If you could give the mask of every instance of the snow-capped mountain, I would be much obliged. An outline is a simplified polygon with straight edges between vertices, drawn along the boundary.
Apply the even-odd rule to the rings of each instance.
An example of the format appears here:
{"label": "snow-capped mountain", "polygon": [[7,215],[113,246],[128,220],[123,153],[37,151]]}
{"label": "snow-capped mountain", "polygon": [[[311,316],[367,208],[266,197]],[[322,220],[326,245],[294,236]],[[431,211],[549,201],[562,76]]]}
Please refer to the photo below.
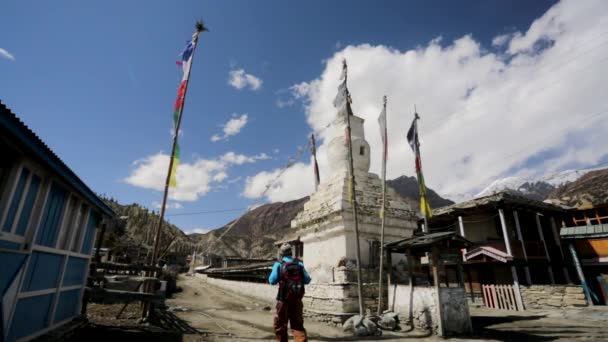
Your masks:
{"label": "snow-capped mountain", "polygon": [[540,200],[546,199],[548,195],[558,188],[564,185],[577,180],[581,177],[589,172],[606,168],[606,166],[580,170],[568,170],[556,173],[533,178],[529,178],[513,176],[496,180],[487,187],[472,197],[476,198],[491,195],[499,192],[506,191],[533,199]]}

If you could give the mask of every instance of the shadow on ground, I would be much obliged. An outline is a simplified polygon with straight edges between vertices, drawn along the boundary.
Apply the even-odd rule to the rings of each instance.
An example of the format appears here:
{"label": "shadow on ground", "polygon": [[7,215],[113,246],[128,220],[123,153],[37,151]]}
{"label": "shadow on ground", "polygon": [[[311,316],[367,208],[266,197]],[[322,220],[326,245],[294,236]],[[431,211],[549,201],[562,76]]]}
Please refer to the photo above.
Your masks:
{"label": "shadow on ground", "polygon": [[[474,332],[473,336],[461,337],[469,340],[474,339],[480,340],[491,339],[502,341],[530,341],[534,342],[549,341],[553,341],[557,339],[557,337],[549,336],[543,336],[546,332],[539,330],[530,331],[522,330],[515,330],[511,329],[507,330],[500,329],[495,326],[502,324],[513,324],[517,322],[524,321],[540,320],[547,315],[521,316],[510,315],[508,316],[475,316],[471,317]],[[552,330],[551,333],[555,333],[557,331]]]}
{"label": "shadow on ground", "polygon": [[90,340],[92,338],[96,340],[114,341],[145,342],[165,341],[170,342],[179,342],[183,341],[185,335],[197,335],[201,337],[207,336],[208,334],[191,326],[185,321],[176,316],[171,312],[163,310],[157,310],[150,324],[146,324],[125,326],[113,326],[91,323],[87,324],[84,328],[80,329],[67,340],[71,342]]}

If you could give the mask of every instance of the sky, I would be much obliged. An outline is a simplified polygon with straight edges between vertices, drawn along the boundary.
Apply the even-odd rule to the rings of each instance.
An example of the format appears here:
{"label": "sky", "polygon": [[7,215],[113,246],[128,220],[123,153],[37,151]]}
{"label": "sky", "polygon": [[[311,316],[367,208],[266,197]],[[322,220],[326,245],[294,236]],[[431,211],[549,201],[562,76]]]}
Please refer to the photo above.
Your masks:
{"label": "sky", "polygon": [[608,104],[605,100],[605,81],[608,75],[608,3],[601,1],[377,1],[179,1],[56,1],[52,2],[3,0],[0,7],[0,100],[15,112],[96,192],[126,203],[136,202],[158,211],[171,147],[172,108],[182,71],[174,64],[192,33],[195,21],[202,17],[210,30],[201,36],[195,55],[180,134],[181,160],[177,175],[178,187],[170,193],[166,218],[188,232],[201,232],[221,226],[254,206],[270,201],[286,201],[310,194],[315,186],[308,152],[284,172],[279,171],[307,142],[311,132],[317,133],[321,181],[328,177],[327,144],[336,132],[324,128],[337,113],[332,106],[343,57],[349,62],[349,84],[355,114],[365,119],[365,135],[371,146],[371,173],[380,171],[380,138],[376,121],[385,94],[388,98],[389,153],[388,178],[414,174],[413,156],[405,139],[416,104],[420,117],[421,148],[426,184],[448,198],[461,199],[478,192],[497,178],[509,176],[531,177],[572,168],[586,168],[608,162]]}

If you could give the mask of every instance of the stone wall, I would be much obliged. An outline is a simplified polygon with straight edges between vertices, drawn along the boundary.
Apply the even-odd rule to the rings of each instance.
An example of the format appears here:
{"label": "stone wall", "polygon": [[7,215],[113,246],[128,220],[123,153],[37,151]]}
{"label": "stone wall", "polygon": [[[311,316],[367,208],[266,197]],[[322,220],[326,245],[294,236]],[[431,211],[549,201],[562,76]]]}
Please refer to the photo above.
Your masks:
{"label": "stone wall", "polygon": [[582,287],[574,285],[532,285],[530,286],[520,286],[520,290],[524,304],[525,309],[557,308],[570,307],[579,307],[588,305]]}
{"label": "stone wall", "polygon": [[[346,283],[333,283],[311,284],[306,286],[306,293],[303,299],[305,316],[320,321],[326,322],[331,324],[340,325],[351,316],[359,313],[358,304],[357,283],[348,282]],[[274,304],[276,300],[277,287],[269,284],[213,278],[203,274],[197,274],[196,277],[209,284],[230,292],[236,293],[259,300],[269,304]],[[363,289],[364,305],[366,309],[376,312],[377,306],[378,284],[363,284]],[[385,300],[384,308],[387,305],[386,300],[387,296],[385,292],[384,296]]]}
{"label": "stone wall", "polygon": [[277,289],[276,287],[266,283],[259,283],[240,281],[230,280],[208,277],[204,274],[196,274],[196,277],[209,284],[223,289],[263,301],[271,304],[276,301]]}
{"label": "stone wall", "polygon": [[443,323],[446,334],[460,334],[467,333],[472,331],[472,326],[466,292],[464,288],[440,288],[440,291],[442,307]]}
{"label": "stone wall", "polygon": [[[430,330],[438,334],[437,302],[437,294],[434,287],[424,286],[415,286],[412,291],[409,285],[390,284],[388,297],[389,299],[389,308],[398,313],[403,326],[411,321],[416,329]],[[440,292],[442,309],[444,331],[446,335],[450,335],[466,333],[471,331],[471,324],[469,311],[465,292],[463,288],[440,288]]]}

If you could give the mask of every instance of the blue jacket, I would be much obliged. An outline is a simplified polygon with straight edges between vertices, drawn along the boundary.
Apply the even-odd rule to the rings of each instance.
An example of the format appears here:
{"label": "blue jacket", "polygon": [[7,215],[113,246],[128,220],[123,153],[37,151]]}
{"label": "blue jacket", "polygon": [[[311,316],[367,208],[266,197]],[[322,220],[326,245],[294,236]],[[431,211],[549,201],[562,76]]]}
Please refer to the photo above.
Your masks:
{"label": "blue jacket", "polygon": [[[275,262],[273,266],[272,271],[268,279],[269,283],[272,285],[274,285],[278,283],[280,279],[280,275],[281,263],[279,262]],[[311,280],[310,276],[304,267],[303,263],[300,261],[297,263],[302,267],[304,275],[304,284],[309,284]],[[282,261],[287,262],[291,262],[293,259],[289,257],[284,257],[283,256]]]}

